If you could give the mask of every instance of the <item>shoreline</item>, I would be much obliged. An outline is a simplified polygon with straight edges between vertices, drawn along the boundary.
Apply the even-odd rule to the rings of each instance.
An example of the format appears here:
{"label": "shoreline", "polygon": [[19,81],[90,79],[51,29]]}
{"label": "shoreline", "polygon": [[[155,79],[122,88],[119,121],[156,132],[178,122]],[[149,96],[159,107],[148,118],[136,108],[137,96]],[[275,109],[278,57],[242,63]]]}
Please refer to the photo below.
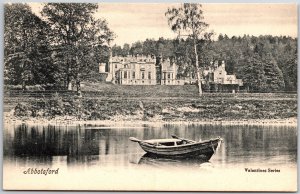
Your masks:
{"label": "shoreline", "polygon": [[148,120],[134,119],[123,119],[101,120],[79,120],[74,117],[58,117],[54,119],[38,118],[29,118],[23,119],[10,116],[11,115],[4,114],[4,118],[3,121],[4,125],[16,124],[39,125],[65,125],[69,126],[88,125],[101,125],[113,127],[130,127],[146,125],[151,126],[159,126],[167,124],[182,125],[243,125],[256,126],[260,125],[273,126],[293,126],[297,127],[297,118],[279,119],[260,119],[262,120],[254,119],[232,120],[214,120],[210,121],[206,120],[171,120],[167,121],[159,119]]}
{"label": "shoreline", "polygon": [[247,98],[223,97],[222,94],[214,94],[213,97],[191,98],[185,98],[179,97],[176,99],[166,98],[150,100],[143,97],[133,98],[101,98],[93,96],[89,96],[86,98],[78,99],[58,97],[46,99],[33,99],[23,102],[23,98],[18,98],[14,99],[15,104],[11,103],[7,112],[4,112],[4,123],[20,123],[47,125],[93,125],[116,126],[128,126],[132,127],[145,125],[156,126],[167,124],[181,124],[190,125],[192,124],[205,125],[282,125],[297,126],[297,100],[295,97],[291,100],[288,95],[281,98],[270,97],[264,94],[259,98],[254,94],[246,95]]}

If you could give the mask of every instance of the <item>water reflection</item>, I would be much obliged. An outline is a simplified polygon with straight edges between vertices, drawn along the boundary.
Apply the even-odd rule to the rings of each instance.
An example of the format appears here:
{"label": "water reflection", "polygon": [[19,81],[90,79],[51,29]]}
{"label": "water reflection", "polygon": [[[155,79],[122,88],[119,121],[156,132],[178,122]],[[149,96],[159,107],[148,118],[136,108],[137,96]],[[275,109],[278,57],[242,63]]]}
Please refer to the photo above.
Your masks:
{"label": "water reflection", "polygon": [[146,153],[140,159],[138,163],[139,165],[143,165],[152,166],[160,168],[169,167],[176,168],[184,166],[188,167],[192,167],[197,166],[195,167],[206,166],[211,166],[213,165],[209,162],[205,160],[201,160],[201,158],[167,158],[157,157],[153,155]]}
{"label": "water reflection", "polygon": [[198,166],[202,164],[200,161],[172,161],[150,158],[146,156],[140,157],[145,153],[139,146],[139,145],[128,140],[130,136],[136,137],[139,139],[170,138],[172,134],[189,139],[199,140],[208,139],[220,136],[224,140],[220,148],[209,162],[225,166],[232,165],[239,163],[260,163],[265,162],[277,165],[286,164],[296,164],[297,142],[297,131],[296,127],[282,126],[278,127],[270,126],[233,126],[211,125],[164,125],[159,127],[147,126],[141,126],[141,128],[110,128],[106,126],[94,126],[90,125],[80,126],[29,126],[24,124],[16,126],[6,126],[4,133],[4,159],[8,160],[16,165],[43,164],[51,165],[65,163],[69,166],[86,166],[97,165],[118,166],[122,167],[134,164],[145,164],[149,165],[158,163],[158,165],[176,165]]}

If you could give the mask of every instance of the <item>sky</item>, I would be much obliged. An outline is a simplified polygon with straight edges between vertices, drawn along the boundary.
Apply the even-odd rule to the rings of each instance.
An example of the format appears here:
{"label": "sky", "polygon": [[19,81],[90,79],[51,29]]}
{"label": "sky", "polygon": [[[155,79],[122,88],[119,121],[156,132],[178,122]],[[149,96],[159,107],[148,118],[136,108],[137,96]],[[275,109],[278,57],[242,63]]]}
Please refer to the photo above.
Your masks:
{"label": "sky", "polygon": [[[221,33],[230,36],[242,36],[246,34],[257,36],[262,35],[284,35],[293,37],[297,37],[297,8],[296,4],[202,4],[205,20],[209,25],[209,31],[213,30],[217,36]],[[163,3],[165,4],[151,3],[101,3],[95,17],[106,19],[110,28],[117,36],[113,43],[121,46],[125,43],[133,44],[132,43],[140,40],[153,39],[157,40],[159,37],[170,38],[176,38],[176,33],[172,32],[167,22],[167,18],[164,15],[168,8],[169,7],[178,7],[180,4]],[[31,4],[34,12],[38,13],[41,9],[41,4]]]}

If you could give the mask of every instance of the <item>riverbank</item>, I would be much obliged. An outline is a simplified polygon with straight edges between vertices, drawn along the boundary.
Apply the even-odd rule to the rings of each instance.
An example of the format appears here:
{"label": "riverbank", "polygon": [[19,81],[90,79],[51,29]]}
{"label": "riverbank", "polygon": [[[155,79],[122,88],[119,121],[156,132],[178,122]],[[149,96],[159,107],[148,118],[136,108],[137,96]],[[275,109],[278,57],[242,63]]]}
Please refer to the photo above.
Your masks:
{"label": "riverbank", "polygon": [[[187,86],[174,87],[162,86],[149,87],[145,86],[141,87],[119,86],[104,84],[98,84],[91,87],[84,86],[83,97],[80,98],[75,95],[63,93],[41,93],[37,94],[25,93],[6,93],[9,95],[4,98],[5,117],[3,122],[8,123],[16,122],[21,123],[82,124],[80,123],[103,125],[107,124],[111,125],[134,124],[187,123],[210,124],[259,124],[276,125],[280,124],[289,125],[297,125],[297,94],[277,93],[238,93],[234,94],[226,93],[205,93],[200,97],[196,95],[194,91],[195,87]],[[92,91],[92,88],[97,88],[97,91]]]}
{"label": "riverbank", "polygon": [[187,125],[196,125],[194,124],[201,125],[258,125],[281,126],[297,126],[297,118],[279,119],[265,119],[259,120],[255,119],[245,120],[225,120],[221,121],[211,120],[186,121],[180,120],[166,121],[158,119],[148,120],[149,121],[141,120],[125,120],[114,118],[111,120],[79,120],[75,117],[66,116],[64,117],[57,117],[52,119],[38,118],[29,118],[23,119],[15,117],[9,113],[4,113],[4,125],[19,125],[23,124],[32,125],[66,125],[70,126],[85,125],[97,125],[122,128],[123,126],[128,127],[143,127],[144,125],[151,126],[161,126],[166,124]]}

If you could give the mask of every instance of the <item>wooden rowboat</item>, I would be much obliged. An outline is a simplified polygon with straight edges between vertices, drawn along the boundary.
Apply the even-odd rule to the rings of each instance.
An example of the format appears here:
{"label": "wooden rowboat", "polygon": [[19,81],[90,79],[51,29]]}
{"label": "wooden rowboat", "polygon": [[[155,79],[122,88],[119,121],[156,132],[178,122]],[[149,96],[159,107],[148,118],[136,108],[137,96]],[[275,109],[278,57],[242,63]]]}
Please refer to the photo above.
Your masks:
{"label": "wooden rowboat", "polygon": [[213,139],[197,142],[192,140],[180,138],[172,135],[173,139],[160,139],[142,140],[132,137],[129,138],[131,141],[139,143],[139,144],[144,151],[152,155],[160,157],[164,157],[185,158],[191,158],[198,157],[208,161],[216,151],[218,147],[222,140],[220,137]]}

